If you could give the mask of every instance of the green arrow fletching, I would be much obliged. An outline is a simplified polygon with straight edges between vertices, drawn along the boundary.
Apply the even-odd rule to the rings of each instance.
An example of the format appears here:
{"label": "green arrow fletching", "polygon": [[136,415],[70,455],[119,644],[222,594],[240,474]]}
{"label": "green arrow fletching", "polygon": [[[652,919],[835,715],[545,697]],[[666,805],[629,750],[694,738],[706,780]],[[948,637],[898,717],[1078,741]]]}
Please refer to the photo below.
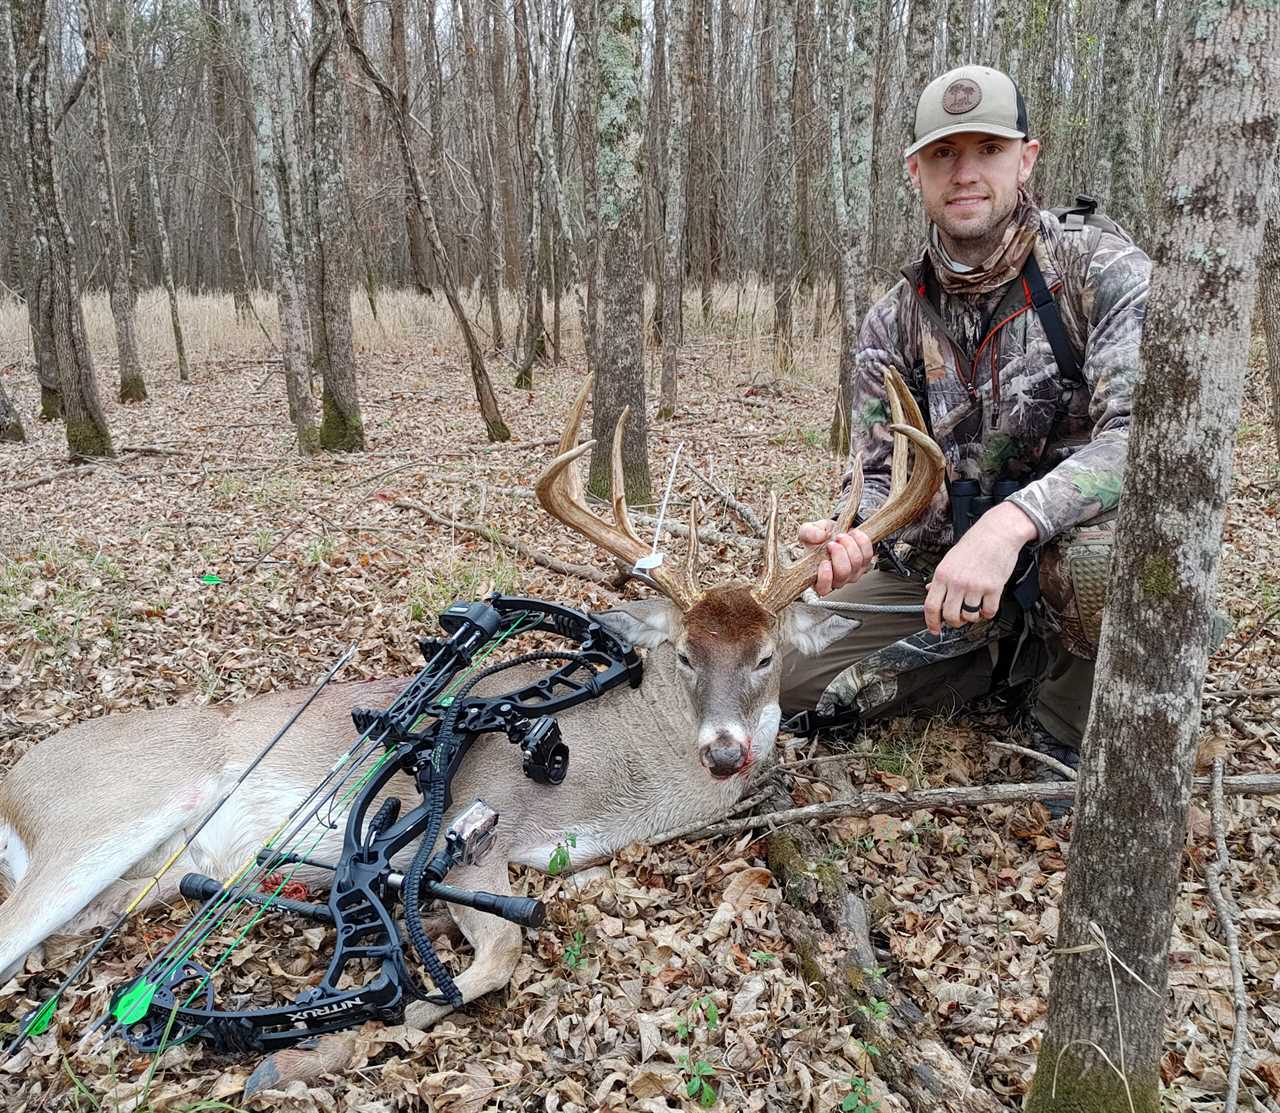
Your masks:
{"label": "green arrow fletching", "polygon": [[56,1008],[58,998],[56,996],[51,998],[32,1015],[23,1034],[26,1037],[36,1036],[45,1032],[49,1026]]}
{"label": "green arrow fletching", "polygon": [[127,1026],[135,1023],[146,1016],[157,989],[153,983],[146,981],[139,981],[121,996],[114,1009],[114,1016],[121,1025]]}

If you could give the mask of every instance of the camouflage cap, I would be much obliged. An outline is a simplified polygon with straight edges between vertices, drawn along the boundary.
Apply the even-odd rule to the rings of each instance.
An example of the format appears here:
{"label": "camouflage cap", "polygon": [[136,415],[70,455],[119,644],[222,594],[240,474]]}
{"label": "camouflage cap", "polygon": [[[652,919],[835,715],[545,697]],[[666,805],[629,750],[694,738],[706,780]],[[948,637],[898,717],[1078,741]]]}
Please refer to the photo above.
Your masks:
{"label": "camouflage cap", "polygon": [[904,153],[904,157],[914,154],[928,144],[944,137],[964,132],[977,132],[1009,138],[1025,138],[1028,133],[1028,121],[1025,103],[1016,85],[1008,75],[986,66],[970,65],[951,70],[932,81],[924,90],[917,104],[913,141]]}

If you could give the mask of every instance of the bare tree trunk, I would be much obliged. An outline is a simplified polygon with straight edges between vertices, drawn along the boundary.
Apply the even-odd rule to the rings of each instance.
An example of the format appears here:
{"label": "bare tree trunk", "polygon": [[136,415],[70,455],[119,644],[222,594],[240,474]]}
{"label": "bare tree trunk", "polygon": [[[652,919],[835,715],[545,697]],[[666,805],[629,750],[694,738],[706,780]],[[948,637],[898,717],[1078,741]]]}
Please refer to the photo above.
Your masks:
{"label": "bare tree trunk", "polygon": [[717,266],[720,176],[713,92],[715,85],[715,47],[713,29],[713,0],[694,0],[688,70],[691,84],[690,162],[689,181],[686,194],[693,216],[690,223],[688,255],[698,252],[696,263],[690,258],[690,273],[696,267],[700,277],[700,308],[704,324],[710,322],[713,309],[713,284]]}
{"label": "bare tree trunk", "polygon": [[338,0],[339,12],[348,46],[366,75],[375,86],[391,118],[403,167],[412,187],[415,205],[424,222],[447,301],[466,344],[472,377],[487,435],[492,442],[510,440],[510,432],[502,417],[475,333],[460,302],[450,262],[442,244],[434,211],[424,186],[409,142],[405,119],[395,93],[375,68],[361,45],[352,20],[348,0]]}
{"label": "bare tree trunk", "polygon": [[105,34],[105,23],[93,0],[82,0],[81,8],[86,54],[99,57],[99,64],[94,67],[92,96],[95,118],[99,219],[98,228],[104,255],[108,260],[109,276],[109,297],[118,349],[121,402],[143,401],[147,395],[136,342],[129,250],[115,184],[108,99],[108,74],[106,59],[110,44]]}
{"label": "bare tree trunk", "polygon": [[342,155],[344,111],[338,64],[343,42],[331,0],[313,0],[313,56],[309,72],[312,152],[310,161],[316,252],[315,279],[319,288],[320,313],[315,356],[323,377],[322,418],[319,436],[321,448],[338,451],[357,451],[365,448],[362,418],[358,401],[351,314],[351,240],[345,215],[346,183]]}
{"label": "bare tree trunk", "polygon": [[98,394],[93,362],[83,318],[73,238],[65,216],[51,131],[48,79],[51,11],[47,0],[38,0],[14,11],[19,18],[10,28],[17,67],[21,66],[22,78],[18,94],[37,255],[36,265],[40,270],[38,299],[49,299],[39,306],[42,318],[47,303],[50,324],[47,342],[57,369],[57,383],[69,450],[77,456],[114,456],[111,439]]}
{"label": "bare tree trunk", "polygon": [[506,287],[513,290],[519,289],[523,278],[516,196],[514,150],[510,123],[512,115],[506,72],[508,57],[506,4],[497,0],[489,0],[492,34],[490,61],[490,76],[494,106],[495,159],[494,168],[502,210],[501,236]]}
{"label": "bare tree trunk", "polygon": [[13,168],[13,174],[0,173],[0,184],[9,218],[8,259],[10,268],[26,302],[36,373],[41,395],[40,420],[58,420],[61,415],[61,402],[53,338],[52,304],[48,295],[47,268],[35,240],[33,217],[34,190],[31,184],[25,122],[20,108],[15,33],[10,5],[0,4],[0,119],[0,166]]}
{"label": "bare tree trunk", "polygon": [[[459,22],[463,37],[463,71],[472,111],[467,113],[466,126],[470,151],[473,180],[480,199],[481,215],[481,253],[479,275],[484,298],[489,303],[493,349],[499,352],[506,346],[499,300],[500,285],[497,258],[501,231],[495,220],[495,201],[494,178],[497,167],[504,159],[494,157],[494,150],[489,138],[486,117],[486,101],[480,77],[479,48],[475,37],[469,0],[459,0]],[[498,150],[504,149],[499,141]]]}
{"label": "bare tree trunk", "polygon": [[177,299],[170,242],[157,169],[155,149],[149,123],[146,118],[142,101],[138,68],[132,37],[130,12],[122,19],[124,51],[127,59],[130,108],[136,120],[136,133],[143,142],[142,156],[148,180],[160,249],[162,280],[167,293],[180,381],[189,382],[190,375]]}
{"label": "bare tree trunk", "polygon": [[25,442],[26,436],[20,415],[8,396],[2,381],[0,381],[0,442]]}
{"label": "bare tree trunk", "polygon": [[[1111,111],[1103,116],[1106,134],[1101,144],[1100,156],[1091,183],[1107,214],[1125,226],[1139,242],[1144,242],[1145,198],[1141,183],[1142,160],[1141,117],[1137,111]],[[1115,0],[1105,51],[1103,82],[1103,105],[1121,105],[1134,96],[1139,78],[1137,63],[1141,36],[1149,29],[1140,0]]]}
{"label": "bare tree trunk", "polygon": [[966,43],[970,13],[968,0],[948,0],[946,18],[946,68],[951,69],[964,64],[967,57]]}
{"label": "bare tree trunk", "polygon": [[234,19],[230,2],[225,9],[221,0],[206,0],[208,7],[207,21],[211,46],[210,77],[210,95],[213,132],[223,173],[223,183],[218,199],[220,238],[224,253],[222,264],[223,281],[230,286],[237,320],[247,320],[251,315],[248,284],[248,271],[245,265],[237,208],[239,181],[242,169],[239,158],[239,127],[232,114],[230,104],[236,71],[234,59],[226,47],[229,40],[226,23]]}
{"label": "bare tree trunk", "polygon": [[664,202],[665,226],[661,290],[663,323],[661,391],[657,416],[659,420],[669,420],[675,416],[677,404],[677,356],[682,340],[682,302],[684,271],[683,237],[685,225],[689,154],[689,10],[687,0],[669,0],[668,72],[669,84]]}
{"label": "bare tree trunk", "polygon": [[1170,169],[1141,354],[1142,367],[1160,372],[1137,376],[1124,496],[1121,503],[1091,714],[1086,734],[1047,1024],[1028,1107],[1033,1113],[1082,1110],[1151,1113],[1159,1109],[1169,944],[1180,873],[1231,468],[1249,340],[1257,259],[1266,219],[1256,199],[1268,195],[1280,129],[1280,7],[1239,0],[1221,8],[1200,0],[1188,31],[1170,110],[1183,136]]}
{"label": "bare tree trunk", "polygon": [[304,320],[305,294],[296,271],[285,226],[289,214],[281,190],[278,169],[283,156],[278,143],[280,131],[273,118],[278,109],[271,92],[270,66],[280,62],[269,48],[273,36],[266,22],[271,12],[262,10],[262,4],[270,5],[271,0],[240,0],[254,107],[254,126],[263,209],[271,251],[277,306],[282,338],[284,368],[291,420],[296,428],[299,452],[308,456],[319,450],[319,438],[315,417],[315,406],[308,380],[308,346]]}
{"label": "bare tree trunk", "polygon": [[584,335],[588,367],[597,369],[599,348],[599,279],[601,248],[601,227],[600,184],[598,174],[598,119],[601,109],[599,49],[600,21],[599,0],[573,0],[579,88],[579,127],[583,184],[583,208],[585,231],[585,304],[587,320]]}
{"label": "bare tree trunk", "polygon": [[532,88],[536,81],[529,45],[527,10],[525,0],[515,0],[513,11],[515,24],[516,70],[517,79],[516,132],[520,137],[520,149],[525,201],[525,243],[522,323],[518,331],[516,388],[531,390],[533,386],[532,368],[535,361],[546,359],[546,331],[543,307],[540,263],[542,198],[539,183],[541,176],[537,146],[537,121],[531,118],[534,108]]}
{"label": "bare tree trunk", "polygon": [[[868,245],[872,125],[871,83],[876,11],[876,0],[852,0],[852,14],[847,0],[825,0],[829,46],[827,84],[830,100],[831,169],[835,210],[840,291],[841,341],[837,396],[829,438],[832,453],[847,454],[850,446],[850,425],[859,330],[867,307]],[[850,14],[854,21],[852,50],[845,56]]]}
{"label": "bare tree trunk", "polygon": [[[552,81],[548,80],[539,85],[539,103],[535,112],[538,129],[540,159],[543,175],[543,191],[556,224],[556,229],[563,243],[567,274],[563,275],[563,284],[573,291],[578,310],[580,326],[586,343],[590,330],[590,323],[579,259],[568,203],[561,180],[556,146],[552,140],[552,125],[555,91]],[[543,58],[559,58],[560,44],[558,34],[548,45],[544,21],[539,20],[540,53]]]}
{"label": "bare tree trunk", "polygon": [[1278,459],[1280,456],[1280,175],[1277,175],[1272,187],[1267,213],[1267,223],[1259,269],[1261,293],[1260,299],[1267,352],[1267,377],[1269,385],[1271,418]]}
{"label": "bare tree trunk", "polygon": [[[411,267],[418,292],[427,297],[434,297],[430,276],[428,239],[416,201],[413,184],[406,171],[404,213]],[[409,111],[409,95],[405,30],[405,0],[390,0],[390,55],[392,79],[398,111],[402,118],[407,118]],[[428,48],[434,53],[437,49],[434,20],[435,5],[429,5]],[[442,108],[437,98],[433,98],[433,121]]]}
{"label": "bare tree trunk", "polygon": [[595,350],[595,385],[592,434],[596,441],[591,460],[588,485],[590,492],[603,497],[609,494],[610,457],[613,429],[624,407],[630,407],[623,441],[623,466],[626,497],[633,505],[650,502],[652,488],[647,455],[647,419],[643,357],[643,259],[640,238],[643,201],[643,122],[641,116],[641,14],[639,0],[583,0],[582,6],[593,5],[596,14],[587,21],[598,28],[595,81],[599,94],[595,138],[602,259],[600,280],[602,309],[600,341]]}
{"label": "bare tree trunk", "polygon": [[793,335],[792,304],[795,281],[794,230],[794,184],[795,176],[792,139],[794,131],[792,88],[795,76],[795,0],[769,0],[765,13],[769,54],[761,69],[767,95],[763,124],[767,150],[766,190],[769,197],[769,249],[774,305],[773,344],[775,367],[780,370],[789,370],[793,363]]}
{"label": "bare tree trunk", "polygon": [[899,127],[891,130],[888,138],[892,148],[889,154],[895,169],[898,226],[895,238],[895,264],[900,265],[916,249],[921,233],[921,220],[914,190],[911,185],[901,154],[911,142],[914,131],[915,108],[920,92],[932,77],[931,66],[934,34],[933,9],[923,0],[911,0],[907,42],[907,70]]}

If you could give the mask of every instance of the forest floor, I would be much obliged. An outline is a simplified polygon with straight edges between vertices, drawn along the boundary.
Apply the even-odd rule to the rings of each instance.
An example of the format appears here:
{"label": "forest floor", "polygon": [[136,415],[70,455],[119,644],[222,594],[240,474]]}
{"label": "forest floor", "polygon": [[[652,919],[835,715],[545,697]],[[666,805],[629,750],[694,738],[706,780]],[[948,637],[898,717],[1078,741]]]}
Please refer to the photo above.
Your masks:
{"label": "forest floor", "polygon": [[[513,442],[484,444],[468,375],[445,329],[365,347],[359,360],[368,452],[303,460],[294,452],[278,364],[243,345],[197,347],[191,384],[178,384],[171,359],[150,360],[147,403],[105,406],[120,457],[114,462],[69,463],[61,427],[31,421],[37,399],[28,370],[0,370],[27,421],[28,445],[0,445],[0,769],[55,730],[98,715],[177,703],[233,702],[267,690],[310,686],[353,641],[360,648],[346,679],[412,674],[420,662],[415,640],[450,601],[507,589],[600,610],[614,599],[605,588],[551,572],[470,533],[437,525],[394,503],[412,499],[454,519],[488,522],[562,558],[606,568],[600,556],[510,489],[531,486],[584,374],[580,357],[538,374],[533,392],[514,391],[509,368],[492,367]],[[773,1111],[901,1109],[843,1016],[804,980],[775,913],[780,894],[762,873],[762,842],[749,835],[631,849],[581,891],[564,879],[517,871],[516,890],[542,896],[555,910],[542,930],[530,931],[512,984],[424,1031],[368,1026],[358,1034],[354,1066],[309,1088],[301,1083],[254,1100],[252,1108],[328,1111],[686,1109],[689,1073],[705,1062],[721,1109]],[[978,1085],[1016,1110],[1031,1078],[1045,1010],[1071,825],[1030,804],[832,822],[846,880],[867,899],[892,977],[933,1020]],[[832,339],[802,347],[802,371],[775,379],[759,343],[736,335],[694,334],[682,354],[679,418],[650,428],[654,483],[661,485],[675,449],[757,509],[777,490],[788,527],[825,512],[843,464],[825,450],[833,381]],[[1280,478],[1257,371],[1250,376],[1226,531],[1219,602],[1235,626],[1211,660],[1203,736],[1224,743],[1230,774],[1280,769]],[[91,1058],[71,1048],[145,950],[184,914],[159,909],[130,924],[71,993],[54,1026],[0,1072],[0,1101],[7,1110],[183,1108],[200,1099],[236,1103],[251,1063],[218,1060],[194,1044],[168,1050],[148,1084],[150,1061],[117,1044]],[[1163,1071],[1170,1110],[1220,1109],[1234,1020],[1225,938],[1207,896],[1203,866],[1214,854],[1206,801],[1197,799],[1191,815],[1171,960],[1171,999]],[[1250,1016],[1241,1108],[1276,1110],[1280,1093],[1280,798],[1227,798],[1230,887],[1238,906]],[[847,742],[852,782],[895,788],[979,784],[1024,779],[1016,759],[990,745],[1012,729],[991,715],[889,722]],[[0,989],[0,1014],[12,1020],[42,1000],[89,943],[66,938]],[[824,748],[783,737],[780,776],[796,804],[828,800],[836,790],[801,761]],[[301,929],[284,926],[272,945],[271,972],[320,970]],[[754,569],[755,545],[704,545],[705,582]],[[704,499],[706,524],[741,536],[736,518]],[[674,497],[681,506],[700,486],[681,470]],[[99,377],[109,400],[114,373],[103,357]],[[441,953],[457,966],[466,959],[446,944]]]}

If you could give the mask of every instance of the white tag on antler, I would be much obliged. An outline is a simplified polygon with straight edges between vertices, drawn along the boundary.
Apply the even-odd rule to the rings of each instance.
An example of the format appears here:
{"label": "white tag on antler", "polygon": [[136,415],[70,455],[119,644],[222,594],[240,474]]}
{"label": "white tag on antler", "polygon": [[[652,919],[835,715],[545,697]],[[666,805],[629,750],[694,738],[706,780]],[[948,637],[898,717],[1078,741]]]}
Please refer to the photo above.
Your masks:
{"label": "white tag on antler", "polygon": [[638,559],[635,563],[632,570],[634,572],[647,572],[659,566],[663,563],[663,554],[659,552],[653,552]]}

